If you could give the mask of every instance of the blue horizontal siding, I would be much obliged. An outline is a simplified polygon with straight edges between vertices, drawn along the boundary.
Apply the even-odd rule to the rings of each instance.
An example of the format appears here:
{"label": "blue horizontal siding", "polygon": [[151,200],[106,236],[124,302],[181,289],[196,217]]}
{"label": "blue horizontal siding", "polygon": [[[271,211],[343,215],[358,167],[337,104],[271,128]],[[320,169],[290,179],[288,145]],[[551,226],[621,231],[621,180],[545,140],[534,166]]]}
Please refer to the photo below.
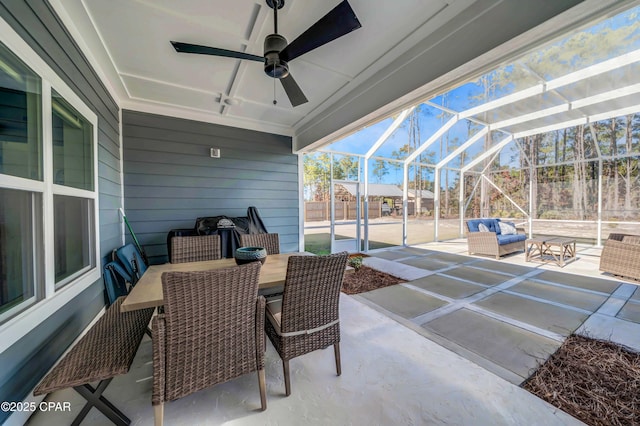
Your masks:
{"label": "blue horizontal siding", "polygon": [[[72,39],[69,32],[46,0],[0,1],[0,15],[81,99],[98,117],[98,170],[100,245],[100,252],[103,257],[121,242],[122,233],[117,210],[121,203],[119,121],[119,109],[100,79],[80,50],[76,41]],[[22,401],[105,304],[102,280],[98,280],[66,305],[32,329],[26,331],[15,344],[0,354],[0,401]],[[10,413],[0,411],[0,424],[5,422]]]}
{"label": "blue horizontal siding", "polygon": [[[125,110],[123,114],[123,150],[125,207],[128,218],[137,237],[153,263],[167,262],[166,237],[170,229],[193,228],[197,217],[225,215],[233,217],[246,216],[247,208],[253,206],[257,208],[269,232],[279,232],[283,251],[297,251],[299,237],[298,222],[299,214],[298,157],[292,153],[292,142],[290,137],[212,124]],[[220,148],[222,158],[210,158],[210,148]]]}

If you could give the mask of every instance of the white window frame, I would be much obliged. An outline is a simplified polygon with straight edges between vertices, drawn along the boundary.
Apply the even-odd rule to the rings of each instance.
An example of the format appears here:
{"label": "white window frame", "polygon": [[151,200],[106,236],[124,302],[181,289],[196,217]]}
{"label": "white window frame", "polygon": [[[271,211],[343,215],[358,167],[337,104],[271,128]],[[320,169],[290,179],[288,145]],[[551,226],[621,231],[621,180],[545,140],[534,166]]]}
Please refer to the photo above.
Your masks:
{"label": "white window frame", "polygon": [[[42,239],[44,246],[42,263],[35,266],[43,269],[42,274],[44,281],[42,289],[36,288],[36,292],[42,291],[41,298],[25,308],[26,301],[15,308],[20,311],[0,325],[0,353],[7,349],[101,278],[98,170],[98,117],[80,98],[13,29],[7,22],[0,18],[0,32],[4,45],[42,79],[42,102],[43,182],[0,174],[0,187],[42,193]],[[93,191],[82,190],[53,184],[52,109],[51,102],[52,88],[93,125]],[[90,236],[94,255],[93,266],[69,283],[57,289],[55,281],[53,194],[77,196],[93,201],[93,236]],[[15,313],[12,308],[7,314]]]}

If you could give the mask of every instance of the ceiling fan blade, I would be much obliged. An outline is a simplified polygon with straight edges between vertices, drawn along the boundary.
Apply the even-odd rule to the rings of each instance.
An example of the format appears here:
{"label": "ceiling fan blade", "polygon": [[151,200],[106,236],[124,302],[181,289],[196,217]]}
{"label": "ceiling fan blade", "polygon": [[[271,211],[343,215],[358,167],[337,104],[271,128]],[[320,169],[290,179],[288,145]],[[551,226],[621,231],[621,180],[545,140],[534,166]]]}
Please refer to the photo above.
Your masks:
{"label": "ceiling fan blade", "polygon": [[333,9],[294,40],[285,48],[281,51],[279,55],[281,59],[288,62],[312,50],[332,41],[353,31],[361,27],[361,25],[353,10],[347,0],[344,0]]}
{"label": "ceiling fan blade", "polygon": [[171,41],[171,43],[177,52],[186,53],[201,54],[234,58],[250,60],[261,62],[265,61],[264,57],[240,52],[217,48],[186,43]]}
{"label": "ceiling fan blade", "polygon": [[287,77],[280,79],[280,81],[293,107],[303,104],[308,102],[308,100],[290,73]]}

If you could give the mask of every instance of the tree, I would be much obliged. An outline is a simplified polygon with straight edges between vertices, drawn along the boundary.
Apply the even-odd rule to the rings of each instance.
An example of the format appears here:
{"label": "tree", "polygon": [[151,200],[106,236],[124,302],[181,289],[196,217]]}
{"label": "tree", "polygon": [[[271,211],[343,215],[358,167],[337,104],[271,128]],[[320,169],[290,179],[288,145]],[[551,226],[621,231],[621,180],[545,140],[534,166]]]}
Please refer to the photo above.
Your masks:
{"label": "tree", "polygon": [[308,154],[304,155],[303,165],[304,169],[304,180],[305,192],[308,193],[313,201],[325,201],[329,200],[330,170],[330,155],[326,153],[317,153],[313,154]]}
{"label": "tree", "polygon": [[389,170],[387,162],[383,160],[379,159],[377,159],[373,168],[372,172],[374,176],[376,179],[376,183],[381,183],[383,177],[389,174]]}

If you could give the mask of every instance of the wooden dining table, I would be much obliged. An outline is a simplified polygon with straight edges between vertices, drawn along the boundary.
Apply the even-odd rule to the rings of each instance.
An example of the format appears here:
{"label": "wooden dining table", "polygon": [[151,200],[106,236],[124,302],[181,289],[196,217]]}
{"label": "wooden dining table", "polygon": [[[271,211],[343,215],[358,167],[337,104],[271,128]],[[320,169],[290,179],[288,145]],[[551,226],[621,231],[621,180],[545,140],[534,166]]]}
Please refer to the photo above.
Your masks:
{"label": "wooden dining table", "polygon": [[[183,272],[204,271],[236,266],[235,258],[225,258],[216,260],[173,264],[169,263],[150,266],[130,292],[120,307],[122,312],[131,311],[146,308],[163,306],[162,274],[166,272]],[[310,253],[295,252],[291,253],[268,255],[265,263],[261,266],[259,282],[259,293],[265,293],[283,286],[286,276],[288,260],[292,255],[309,255]]]}

